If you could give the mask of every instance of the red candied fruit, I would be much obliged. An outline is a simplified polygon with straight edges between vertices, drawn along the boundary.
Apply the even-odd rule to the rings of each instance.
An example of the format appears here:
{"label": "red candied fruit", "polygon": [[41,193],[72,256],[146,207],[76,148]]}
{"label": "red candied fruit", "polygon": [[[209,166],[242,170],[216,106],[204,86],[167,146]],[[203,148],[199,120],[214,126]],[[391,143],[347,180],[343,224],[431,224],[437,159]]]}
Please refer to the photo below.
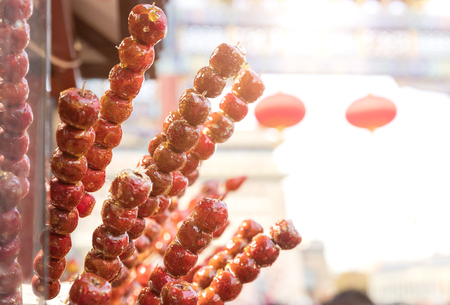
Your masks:
{"label": "red candied fruit", "polygon": [[[193,152],[195,148],[189,152],[186,153],[186,162],[184,166],[180,169],[180,171],[183,175],[187,175],[191,173],[197,169],[200,163],[199,159],[196,156]],[[201,145],[202,141],[203,134],[202,134],[196,146]],[[215,149],[215,143],[212,143],[214,147],[214,151]]]}
{"label": "red candied fruit", "polygon": [[2,297],[0,300],[0,304],[15,305],[21,305],[23,304],[22,295],[22,287],[18,286],[15,291],[11,293],[6,295],[2,295]]}
{"label": "red candied fruit", "polygon": [[186,188],[188,184],[188,179],[184,176],[179,173],[174,171],[173,173],[172,171],[173,180],[173,184],[171,189],[167,196],[169,197],[173,197],[177,196],[183,192]]}
{"label": "red candied fruit", "polygon": [[20,249],[20,240],[19,236],[16,236],[15,238],[8,243],[0,244],[0,261],[3,264],[11,263],[12,261],[18,257]]}
{"label": "red candied fruit", "polygon": [[29,88],[28,83],[26,77],[17,82],[4,82],[0,87],[0,91],[2,99],[2,103],[6,106],[17,106],[25,102],[28,97],[29,93]]}
{"label": "red candied fruit", "polygon": [[20,135],[16,135],[5,131],[6,130],[0,130],[0,154],[6,158],[13,159],[21,158],[28,150],[30,142],[29,136],[27,132]]}
{"label": "red candied fruit", "polygon": [[136,305],[160,305],[160,300],[158,296],[149,288],[151,287],[146,287],[142,289],[136,301]]}
{"label": "red candied fruit", "polygon": [[234,131],[234,124],[232,120],[223,114],[219,112],[213,112],[209,117],[205,124],[206,130],[205,128],[205,133],[216,143],[224,143],[233,135]]}
{"label": "red candied fruit", "polygon": [[28,23],[23,21],[19,21],[8,25],[4,24],[0,26],[0,48],[2,48],[4,54],[9,53],[20,53],[24,49],[25,49],[28,44],[30,40],[30,27]]}
{"label": "red candied fruit", "polygon": [[191,215],[194,219],[198,227],[202,230],[208,233],[212,233],[218,229],[227,221],[228,215],[228,211],[227,206],[224,202],[217,199],[207,198],[205,197],[200,200],[195,207]]}
{"label": "red candied fruit", "polygon": [[95,250],[101,253],[103,257],[108,258],[114,258],[120,255],[124,252],[127,247],[129,242],[129,238],[126,233],[117,235],[112,233],[108,231],[105,225],[99,225],[95,230],[92,237],[92,243],[94,250]]}
{"label": "red candied fruit", "polygon": [[81,129],[75,128],[63,122],[59,124],[59,125],[56,131],[56,141],[59,148],[64,152],[70,155],[80,157],[86,154],[94,143],[95,135],[95,130],[91,127],[87,129]]}
{"label": "red candied fruit", "polygon": [[107,148],[112,149],[116,147],[120,144],[122,137],[122,130],[121,125],[116,125],[118,124],[111,123],[101,117],[94,126],[95,132],[96,132],[95,143],[99,144]]}
{"label": "red candied fruit", "polygon": [[[164,225],[168,218],[170,218],[171,213],[170,212],[167,208],[162,214],[155,215],[150,218],[154,219],[158,224],[163,225]],[[161,253],[164,254],[164,252]]]}
{"label": "red candied fruit", "polygon": [[96,253],[92,248],[87,254],[85,258],[84,267],[85,272],[93,273],[99,276],[108,281],[110,281],[119,274],[120,270],[122,267],[122,263],[118,257],[108,259],[103,257],[100,253]]}
{"label": "red candied fruit", "polygon": [[161,232],[161,225],[155,220],[150,218],[150,219],[147,220],[146,227],[145,235],[148,237],[151,242],[152,242],[158,237],[160,232]]}
{"label": "red candied fruit", "polygon": [[18,262],[14,261],[13,263],[8,266],[3,266],[0,270],[0,296],[9,294],[13,293],[21,285],[23,276],[22,277],[22,272],[21,267]]}
{"label": "red candied fruit", "polygon": [[266,267],[271,266],[275,262],[278,257],[280,252],[280,248],[274,243],[268,235],[262,234],[257,234],[244,250],[251,258],[253,258],[256,263],[259,267]]}
{"label": "red candied fruit", "polygon": [[238,72],[245,63],[245,55],[243,51],[238,47],[233,46],[229,44],[222,43],[215,49],[210,57],[209,61],[209,65],[215,70],[222,76],[226,78],[233,76],[238,73]]}
{"label": "red candied fruit", "polygon": [[71,184],[65,183],[61,181],[57,178],[53,177],[49,184],[51,202],[53,206],[57,208],[70,211],[74,209],[79,203],[84,193],[84,187],[83,183],[79,182],[75,184]]}
{"label": "red candied fruit", "polygon": [[140,263],[136,268],[136,279],[139,284],[143,287],[148,287],[148,280],[154,268],[153,269],[152,265],[144,263]]}
{"label": "red candied fruit", "polygon": [[89,168],[100,170],[105,170],[112,160],[113,154],[112,150],[108,148],[102,146],[98,144],[93,144],[85,156],[87,160]]}
{"label": "red candied fruit", "polygon": [[239,253],[228,265],[229,270],[237,277],[242,284],[248,283],[254,281],[258,276],[260,272],[260,268],[250,256],[246,253]]}
{"label": "red candied fruit", "polygon": [[192,217],[188,217],[188,218],[184,220],[182,224],[177,233],[176,238],[180,244],[181,245],[186,249],[190,247],[195,241],[199,235],[200,234],[200,230],[195,221]]}
{"label": "red candied fruit", "polygon": [[64,235],[68,235],[72,233],[76,228],[78,224],[78,211],[75,209],[71,211],[62,210],[57,208],[50,204],[46,207],[49,214],[49,222],[51,231],[57,234]]}
{"label": "red candied fruit", "polygon": [[209,66],[205,66],[200,69],[197,73],[194,79],[193,85],[196,91],[202,94],[208,98],[215,98],[221,94],[226,84],[226,78],[225,78],[218,74],[216,72],[213,68]]}
{"label": "red candied fruit", "polygon": [[198,305],[223,305],[224,303],[221,299],[219,295],[210,287],[208,287],[199,294],[199,300],[197,304]]}
{"label": "red candied fruit", "polygon": [[15,53],[3,54],[0,60],[1,60],[0,76],[6,81],[11,82],[18,82],[27,75],[29,67],[29,61],[27,53],[23,50],[19,51],[21,52]]}
{"label": "red candied fruit", "polygon": [[124,67],[120,64],[116,64],[111,70],[109,74],[110,89],[114,94],[123,99],[134,99],[139,93],[141,87],[144,80],[144,75],[140,73],[137,73]]}
{"label": "red candied fruit", "polygon": [[93,195],[86,193],[85,193],[81,199],[79,204],[77,206],[77,210],[79,213],[79,217],[82,218],[89,216],[92,212],[95,205],[96,201]]}
{"label": "red candied fruit", "polygon": [[284,219],[279,221],[270,227],[270,235],[272,239],[281,249],[285,250],[289,250],[294,248],[301,243],[302,239],[299,233],[296,229],[292,221]]}
{"label": "red candied fruit", "polygon": [[132,257],[135,253],[135,249],[136,249],[134,241],[129,237],[129,242],[126,249],[125,250],[119,257],[121,261],[124,261]]}
{"label": "red candied fruit", "polygon": [[108,304],[111,298],[111,287],[109,283],[104,279],[92,273],[85,273],[77,277],[77,278],[73,283],[71,288],[69,292],[69,304],[74,305],[101,305]]}
{"label": "red candied fruit", "polygon": [[183,276],[187,274],[196,264],[198,259],[198,255],[189,251],[181,246],[175,239],[171,243],[165,253],[164,258],[164,265],[169,273],[175,276]]}
{"label": "red candied fruit", "polygon": [[82,180],[86,192],[95,192],[101,189],[101,188],[104,184],[106,180],[106,172],[103,170],[99,170],[93,169],[88,167],[85,175]]}
{"label": "red candied fruit", "polygon": [[154,45],[166,36],[167,32],[167,19],[163,11],[158,7],[153,5],[147,4],[141,4],[134,7],[130,13],[128,19],[128,28],[131,36],[135,37],[139,41],[148,45]]}
{"label": "red candied fruit", "polygon": [[[47,300],[50,300],[56,298],[60,291],[61,287],[60,281],[50,282],[44,280],[35,275],[33,275],[31,282],[32,289],[34,294],[38,297],[41,298],[41,297]],[[15,305],[15,303],[11,303],[13,304]],[[20,304],[22,303],[18,303],[16,304]]]}
{"label": "red candied fruit", "polygon": [[239,253],[241,253],[247,245],[248,243],[244,238],[237,236],[235,236],[229,240],[225,246],[224,250],[233,257]]}
{"label": "red candied fruit", "polygon": [[219,270],[211,283],[210,287],[219,295],[222,301],[227,302],[231,301],[236,299],[242,289],[242,284],[237,278],[237,277],[227,270]]}
{"label": "red candied fruit", "polygon": [[237,177],[231,178],[226,180],[225,187],[227,191],[235,191],[240,188],[240,187],[245,180],[246,180],[246,176],[239,176],[241,177]]}
{"label": "red candied fruit", "polygon": [[16,176],[20,178],[24,178],[28,176],[30,171],[30,161],[27,155],[23,155],[22,158],[18,159],[4,159],[2,163],[0,165],[3,171],[10,172]]}
{"label": "red candied fruit", "polygon": [[8,243],[18,236],[18,235],[21,230],[22,225],[21,220],[21,216],[16,208],[14,208],[7,212],[0,214],[0,244],[4,244]]}
{"label": "red candied fruit", "polygon": [[163,195],[159,195],[161,196],[158,196],[158,207],[157,211],[152,215],[154,216],[158,216],[165,212],[168,208],[170,206],[171,200],[168,196]]}
{"label": "red candied fruit", "polygon": [[70,250],[72,246],[71,237],[68,235],[63,235],[57,234],[51,231],[52,230],[48,227],[42,231],[39,239],[41,248],[44,249],[44,246],[48,251],[48,255],[52,258],[57,260],[61,260],[67,255]]}
{"label": "red candied fruit", "polygon": [[167,142],[160,144],[155,150],[153,154],[154,161],[160,170],[164,172],[170,172],[175,171],[183,167],[186,161],[186,155],[184,152],[180,152],[174,151]]}
{"label": "red candied fruit", "polygon": [[176,121],[181,120],[183,119],[181,115],[178,110],[174,111],[171,111],[167,116],[164,121],[163,124],[163,132],[166,133],[167,131],[167,130],[172,123],[172,122]]}
{"label": "red candied fruit", "polygon": [[149,193],[153,196],[156,196],[168,193],[170,190],[172,186],[172,175],[171,173],[167,173],[160,171],[156,165],[154,164],[153,164],[145,168],[145,172],[150,179],[153,183],[153,187],[151,193]]}
{"label": "red candied fruit", "polygon": [[109,198],[104,201],[101,213],[103,224],[107,229],[109,231],[114,234],[122,234],[128,231],[133,225],[135,221],[137,214],[138,208],[126,208],[122,206],[115,202],[114,198]]}
{"label": "red candied fruit", "polygon": [[179,112],[182,117],[190,124],[195,126],[198,125],[202,125],[206,120],[211,110],[211,104],[209,100],[204,96],[192,88],[187,90],[186,90],[180,98],[179,105]]}
{"label": "red candied fruit", "polygon": [[[123,285],[129,281],[129,277],[130,273],[129,268],[124,264],[117,276],[113,278],[110,282],[112,287],[115,288],[117,288]],[[137,265],[134,265],[130,268],[133,268]]]}
{"label": "red candied fruit", "polygon": [[33,0],[2,0],[3,10],[4,15],[3,17],[7,20],[12,23],[18,20],[24,20],[29,19],[32,14],[33,10]]}
{"label": "red candied fruit", "polygon": [[180,152],[185,152],[191,149],[198,141],[200,137],[200,130],[198,127],[191,125],[185,120],[176,120],[171,123],[167,130],[166,134],[168,141],[174,149]]}
{"label": "red candied fruit", "polygon": [[118,48],[119,58],[122,65],[128,69],[133,71],[137,73],[144,73],[153,63],[155,56],[154,50],[153,46],[141,43],[132,37],[125,37],[122,41]]}
{"label": "red candied fruit", "polygon": [[121,124],[129,118],[132,113],[133,109],[133,104],[132,100],[127,99],[123,99],[117,96],[112,90],[107,90],[100,100],[100,115],[105,119],[110,122],[117,124]]}
{"label": "red candied fruit", "polygon": [[235,122],[238,122],[245,118],[248,112],[248,107],[246,103],[241,99],[237,97],[237,96],[230,92],[225,95],[222,99],[219,104],[219,108],[230,118]]}
{"label": "red candied fruit", "polygon": [[213,233],[213,238],[219,238],[224,232],[230,223],[230,222],[228,219],[227,221],[223,226]]}
{"label": "red candied fruit", "polygon": [[265,89],[265,87],[261,79],[254,71],[247,69],[243,69],[239,71],[239,72],[236,78],[234,79],[232,87],[232,92],[247,103],[252,103],[256,101],[263,93]]}
{"label": "red candied fruit", "polygon": [[23,103],[23,104],[16,106],[5,107],[5,111],[1,113],[1,119],[0,117],[1,126],[8,132],[15,134],[22,134],[26,131],[33,121],[33,115],[31,107],[28,103]]}
{"label": "red candied fruit", "polygon": [[[0,170],[0,213],[4,213],[12,209],[17,206],[20,201],[22,197],[22,193],[21,184],[19,177],[18,177],[13,174],[9,172],[5,172]],[[4,232],[1,229],[0,232]]]}
{"label": "red candied fruit", "polygon": [[157,196],[148,196],[147,200],[142,204],[138,207],[138,216],[141,217],[149,217],[153,215],[155,213],[159,206],[159,201]]}
{"label": "red candied fruit", "polygon": [[86,129],[93,126],[98,119],[99,111],[99,101],[96,95],[89,91],[76,88],[70,88],[60,93],[58,104],[58,112],[62,121],[71,126],[81,129]]}
{"label": "red candied fruit", "polygon": [[150,156],[153,156],[153,154],[157,147],[161,144],[167,141],[167,139],[164,133],[161,133],[157,135],[150,141],[148,149]]}
{"label": "red candied fruit", "polygon": [[149,286],[152,291],[158,296],[160,295],[161,290],[163,286],[170,282],[178,281],[178,279],[174,276],[169,273],[167,269],[163,266],[157,265],[150,276],[149,281]]}
{"label": "red candied fruit", "polygon": [[57,148],[53,154],[50,163],[52,172],[57,178],[63,182],[75,184],[83,179],[86,173],[87,169],[87,161],[84,156],[80,158],[76,157],[66,154]]}
{"label": "red candied fruit", "polygon": [[196,305],[198,301],[198,296],[194,289],[193,289],[192,285],[186,282],[181,281],[179,282],[172,282],[168,283],[162,288],[160,298],[160,305]]}
{"label": "red candied fruit", "polygon": [[223,250],[218,252],[212,257],[210,259],[208,262],[208,266],[210,266],[214,269],[216,270],[223,269],[230,260],[233,259],[233,256],[232,256],[225,251]]}
{"label": "red candied fruit", "polygon": [[201,132],[201,136],[195,147],[191,150],[191,153],[199,160],[206,160],[210,158],[214,153],[216,149],[216,142],[212,140],[209,136]]}
{"label": "red candied fruit", "polygon": [[38,277],[47,279],[49,282],[53,282],[58,281],[61,277],[65,269],[66,263],[65,258],[58,260],[60,259],[49,258],[45,258],[43,250],[40,250],[37,254],[34,261],[33,266],[35,272]]}
{"label": "red candied fruit", "polygon": [[136,251],[139,253],[145,252],[149,247],[151,243],[149,239],[144,235],[142,235],[140,236],[134,240],[135,246]]}
{"label": "red candied fruit", "polygon": [[251,219],[243,220],[237,231],[236,236],[241,237],[247,241],[250,242],[253,238],[255,236],[260,233],[263,233],[264,229],[263,228],[260,224],[255,221]]}
{"label": "red candied fruit", "polygon": [[213,237],[212,233],[201,232],[197,239],[195,241],[188,249],[190,251],[198,254],[210,245]]}
{"label": "red candied fruit", "polygon": [[217,272],[217,269],[216,269],[211,266],[204,266],[199,269],[195,274],[193,278],[193,281],[199,289],[206,289],[211,283],[213,279]]}
{"label": "red candied fruit", "polygon": [[110,192],[117,202],[119,204],[127,208],[132,208],[136,207],[140,205],[146,201],[152,189],[152,181],[142,172],[140,167],[134,170],[127,169],[122,171],[118,174],[116,176],[112,183],[111,182]]}
{"label": "red candied fruit", "polygon": [[191,173],[185,176],[188,178],[188,186],[190,186],[195,183],[195,182],[197,179],[199,175],[199,171],[197,170],[196,170]]}
{"label": "red candied fruit", "polygon": [[146,222],[145,218],[139,217],[137,217],[133,225],[127,232],[130,238],[135,239],[136,239],[145,233],[146,226]]}

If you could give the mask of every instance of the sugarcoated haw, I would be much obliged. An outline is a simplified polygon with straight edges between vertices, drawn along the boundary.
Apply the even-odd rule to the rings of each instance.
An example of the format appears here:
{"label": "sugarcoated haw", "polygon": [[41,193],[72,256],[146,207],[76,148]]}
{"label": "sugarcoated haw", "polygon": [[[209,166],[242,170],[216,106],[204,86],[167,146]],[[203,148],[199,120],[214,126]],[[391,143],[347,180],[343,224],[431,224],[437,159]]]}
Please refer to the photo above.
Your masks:
{"label": "sugarcoated haw", "polygon": [[2,103],[6,106],[15,106],[20,105],[24,103],[28,97],[29,93],[29,87],[26,78],[24,78],[17,82],[4,82],[2,86],[0,86],[0,91],[2,98]]}
{"label": "sugarcoated haw", "polygon": [[47,206],[48,218],[49,223],[51,231],[57,234],[64,235],[68,235],[72,233],[76,229],[78,222],[78,211],[75,209],[71,211],[63,210],[57,208],[50,204]]}
{"label": "sugarcoated haw", "polygon": [[204,133],[201,133],[201,136],[195,147],[191,150],[191,154],[194,155],[197,160],[197,167],[195,167],[193,171],[192,169],[195,164],[196,163],[193,164],[186,175],[192,173],[198,166],[198,160],[206,160],[210,158],[214,153],[216,149],[216,142],[212,140],[209,136]]}
{"label": "sugarcoated haw", "polygon": [[219,104],[219,108],[230,118],[235,122],[238,122],[245,118],[248,112],[248,108],[247,103],[246,103],[241,99],[232,93],[230,92],[225,95],[222,99]]}
{"label": "sugarcoated haw", "polygon": [[239,48],[226,43],[222,43],[215,49],[210,57],[209,61],[209,65],[221,75],[222,77],[227,78],[234,76],[241,68],[245,63],[245,55],[243,51]]}
{"label": "sugarcoated haw", "polygon": [[270,227],[270,235],[272,239],[281,249],[286,250],[292,249],[296,247],[296,246],[302,242],[302,238],[291,220],[281,219],[283,220],[278,221]]}
{"label": "sugarcoated haw", "polygon": [[132,208],[126,208],[119,204],[111,197],[105,200],[102,208],[101,215],[103,223],[108,230],[112,233],[117,234],[122,234],[128,231],[133,225],[137,216],[138,211],[138,207]]}
{"label": "sugarcoated haw", "polygon": [[211,113],[208,119],[204,125],[206,126],[205,133],[216,143],[224,143],[233,135],[234,131],[234,125],[233,121],[221,112],[215,112]]}
{"label": "sugarcoated haw", "polygon": [[134,7],[130,13],[128,19],[128,27],[130,35],[134,37],[142,43],[149,45],[154,45],[166,36],[167,32],[167,19],[163,11],[158,7],[153,5],[147,4],[141,4]]}
{"label": "sugarcoated haw", "polygon": [[205,97],[210,98],[215,98],[221,94],[226,84],[226,78],[225,78],[218,74],[216,72],[213,68],[209,66],[205,66],[200,69],[194,79],[194,89],[198,92],[202,93]]}
{"label": "sugarcoated haw", "polygon": [[121,63],[124,67],[137,73],[142,73],[149,69],[153,63],[155,56],[154,49],[152,45],[143,44],[139,42],[133,37],[125,37],[122,41],[118,49],[119,58]]}
{"label": "sugarcoated haw", "polygon": [[108,304],[110,300],[111,296],[111,287],[108,281],[92,273],[84,273],[78,277],[73,283],[69,293],[69,305],[101,305]]}
{"label": "sugarcoated haw", "polygon": [[236,78],[234,79],[232,87],[232,92],[247,103],[252,103],[256,101],[263,93],[265,89],[265,87],[259,75],[257,75],[254,71],[247,69],[243,69],[239,71],[239,72]]}
{"label": "sugarcoated haw", "polygon": [[196,305],[198,300],[197,294],[193,288],[191,284],[183,281],[178,282],[172,282],[168,283],[162,288],[160,296],[160,305]]}
{"label": "sugarcoated haw", "polygon": [[194,126],[203,124],[206,120],[211,110],[211,104],[209,100],[203,95],[193,88],[190,88],[185,91],[180,98],[178,109],[181,116],[189,123]]}
{"label": "sugarcoated haw", "polygon": [[94,143],[95,135],[95,130],[91,127],[87,129],[81,129],[75,128],[63,122],[59,124],[59,125],[56,131],[56,141],[59,148],[63,152],[73,156],[80,157],[86,154]]}
{"label": "sugarcoated haw", "polygon": [[127,247],[129,242],[129,238],[126,233],[118,235],[115,235],[108,231],[104,225],[99,225],[95,230],[92,237],[92,244],[94,249],[102,254],[103,257],[108,258],[114,258],[120,255],[124,252]]}
{"label": "sugarcoated haw", "polygon": [[109,74],[109,78],[110,86],[111,90],[119,97],[125,99],[134,99],[138,94],[144,80],[144,74],[135,72],[124,67],[120,64],[116,64],[111,70]]}
{"label": "sugarcoated haw", "polygon": [[179,276],[183,276],[187,274],[196,264],[198,259],[198,255],[186,249],[180,244],[175,239],[169,246],[165,253],[164,258],[164,265],[168,272],[173,275],[178,277]]}
{"label": "sugarcoated haw", "polygon": [[118,257],[108,259],[103,257],[100,253],[96,253],[92,248],[88,253],[85,258],[84,267],[85,272],[93,273],[99,276],[108,281],[110,281],[119,274],[121,268],[123,264]]}
{"label": "sugarcoated haw", "polygon": [[199,300],[197,304],[198,305],[223,305],[224,303],[221,299],[219,295],[210,287],[208,287],[199,294]]}
{"label": "sugarcoated haw", "polygon": [[260,268],[252,258],[248,254],[244,252],[245,253],[240,253],[236,255],[236,256],[227,266],[232,273],[237,277],[242,284],[248,283],[254,281],[258,276],[260,272]]}
{"label": "sugarcoated haw", "polygon": [[132,113],[133,109],[133,104],[132,100],[127,99],[123,99],[117,96],[112,90],[108,90],[103,95],[100,100],[100,115],[105,119],[110,122],[117,124],[121,124],[129,118]]}
{"label": "sugarcoated haw", "polygon": [[63,182],[68,183],[75,184],[83,179],[86,173],[88,167],[86,158],[83,156],[79,158],[74,156],[69,155],[57,148],[54,152],[51,158],[50,163],[51,168],[52,172],[57,178]]}
{"label": "sugarcoated haw", "polygon": [[226,203],[220,200],[204,197],[197,204],[190,216],[193,217],[198,227],[202,230],[208,233],[213,233],[222,226],[227,221],[228,217],[228,211]]}
{"label": "sugarcoated haw", "polygon": [[244,250],[256,263],[260,267],[267,267],[272,265],[279,256],[280,249],[271,239],[268,235],[264,234],[257,234]]}
{"label": "sugarcoated haw", "polygon": [[82,183],[78,182],[75,184],[71,184],[65,183],[61,181],[57,178],[53,177],[49,183],[51,203],[54,207],[61,209],[70,211],[76,208],[84,194],[84,187]]}
{"label": "sugarcoated haw", "polygon": [[212,281],[210,286],[214,292],[218,294],[223,302],[228,302],[236,299],[242,289],[242,284],[235,275],[234,275],[228,270],[220,269]]}
{"label": "sugarcoated haw", "polygon": [[124,170],[117,174],[115,178],[111,184],[110,191],[116,202],[126,208],[132,208],[137,207],[146,201],[152,189],[152,181],[143,173],[143,169],[138,167],[138,169],[132,170],[128,169]]}
{"label": "sugarcoated haw", "polygon": [[96,95],[90,91],[85,89],[84,90],[76,88],[70,88],[60,93],[58,104],[58,112],[61,119],[64,123],[79,129],[87,129],[93,126],[98,119],[99,113],[99,101]]}

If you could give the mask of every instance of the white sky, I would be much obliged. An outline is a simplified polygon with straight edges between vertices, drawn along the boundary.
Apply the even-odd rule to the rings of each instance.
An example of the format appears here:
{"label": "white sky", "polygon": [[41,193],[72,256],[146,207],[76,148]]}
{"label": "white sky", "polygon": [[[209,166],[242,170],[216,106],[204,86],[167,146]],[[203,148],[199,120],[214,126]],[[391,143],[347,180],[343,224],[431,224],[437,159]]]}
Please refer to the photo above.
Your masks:
{"label": "white sky", "polygon": [[[263,75],[266,88],[265,96],[281,91],[298,97],[305,103],[306,115],[302,122],[284,132],[285,141],[274,151],[274,157],[281,172],[288,174],[284,184],[289,217],[293,219],[303,235],[305,241],[319,239],[325,243],[327,260],[332,271],[339,272],[361,269],[379,261],[412,260],[426,257],[437,253],[450,254],[450,245],[448,241],[450,204],[450,98],[445,94],[423,91],[408,87],[400,88],[392,78],[387,76],[329,76],[307,75]],[[388,98],[397,105],[397,116],[391,123],[372,132],[349,125],[345,118],[345,112],[350,103],[370,93]],[[248,128],[256,125],[254,117],[249,116],[245,121],[247,125],[236,124],[237,128]]]}

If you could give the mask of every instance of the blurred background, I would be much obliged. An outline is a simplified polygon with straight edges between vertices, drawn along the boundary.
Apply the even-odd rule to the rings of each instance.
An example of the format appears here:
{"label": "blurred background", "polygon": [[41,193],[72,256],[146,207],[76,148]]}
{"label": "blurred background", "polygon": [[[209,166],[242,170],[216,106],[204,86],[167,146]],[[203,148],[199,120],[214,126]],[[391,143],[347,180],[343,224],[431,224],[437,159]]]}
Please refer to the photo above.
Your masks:
{"label": "blurred background", "polygon": [[[300,248],[282,254],[274,266],[265,270],[256,282],[246,286],[241,297],[230,304],[321,304],[342,291],[353,289],[366,293],[375,304],[450,305],[450,245],[448,241],[450,202],[450,96],[450,0],[438,0],[159,0],[155,4],[165,10],[169,23],[168,36],[157,45],[155,63],[148,73],[140,95],[135,99],[133,116],[123,124],[124,137],[107,172],[109,182],[120,169],[133,168],[146,152],[150,139],[161,131],[163,120],[169,112],[176,109],[180,95],[191,86],[198,69],[207,65],[210,54],[220,43],[241,44],[246,50],[248,63],[257,73],[261,73],[267,90],[261,100],[272,97],[270,107],[283,113],[278,128],[264,126],[264,116],[256,118],[258,102],[250,106],[249,116],[235,126],[235,133],[228,143],[219,145],[215,155],[201,166],[199,179],[180,201],[180,206],[186,206],[208,180],[222,183],[225,179],[245,175],[247,179],[240,189],[228,196],[231,225],[220,239],[214,242],[218,246],[228,240],[243,219],[252,218],[261,223],[266,230],[280,217],[293,219],[304,239]],[[107,78],[110,68],[119,62],[116,47],[127,34],[127,16],[132,7],[143,1],[133,0],[52,0],[52,97],[55,104],[60,91],[86,82],[86,87],[100,96],[110,87]],[[95,216],[80,220],[71,254],[75,261],[92,247],[85,240],[100,222],[99,211],[110,186],[105,185],[98,195]],[[296,111],[302,112],[293,126],[281,126]],[[349,107],[357,100],[363,105],[355,110]],[[219,98],[212,100],[213,110],[218,108]],[[351,116],[361,116],[357,125]],[[229,83],[223,93],[231,91]],[[286,105],[286,96],[292,97]]]}

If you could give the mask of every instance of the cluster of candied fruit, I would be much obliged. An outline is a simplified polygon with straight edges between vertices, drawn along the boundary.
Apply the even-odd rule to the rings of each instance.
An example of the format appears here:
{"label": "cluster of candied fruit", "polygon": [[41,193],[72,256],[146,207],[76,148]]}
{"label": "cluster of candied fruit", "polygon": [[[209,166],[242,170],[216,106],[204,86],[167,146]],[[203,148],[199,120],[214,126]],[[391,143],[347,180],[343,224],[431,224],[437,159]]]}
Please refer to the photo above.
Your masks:
{"label": "cluster of candied fruit", "polygon": [[26,154],[28,150],[30,141],[27,130],[33,120],[33,115],[31,107],[26,101],[29,94],[29,89],[26,77],[29,67],[29,60],[25,49],[30,40],[30,28],[27,22],[32,13],[32,1],[2,0],[0,4],[0,125],[0,239],[0,304],[22,304],[21,286],[22,282],[22,270],[17,260],[20,249],[19,233],[22,227],[21,217],[17,209],[20,200],[29,193],[29,182],[27,178],[30,171],[30,161]]}

